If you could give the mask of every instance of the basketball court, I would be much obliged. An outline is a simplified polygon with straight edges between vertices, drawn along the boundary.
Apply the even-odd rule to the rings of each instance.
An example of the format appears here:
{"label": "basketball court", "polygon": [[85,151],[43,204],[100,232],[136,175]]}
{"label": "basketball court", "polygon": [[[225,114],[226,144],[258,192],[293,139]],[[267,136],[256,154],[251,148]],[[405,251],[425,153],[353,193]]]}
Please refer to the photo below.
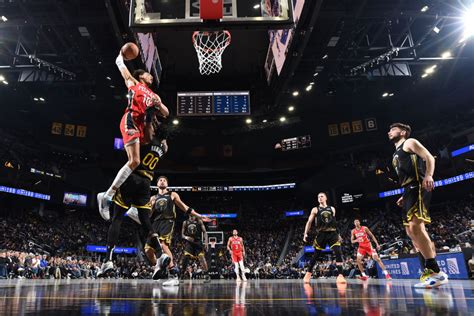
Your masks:
{"label": "basketball court", "polygon": [[414,289],[412,281],[394,280],[390,282],[373,280],[365,282],[350,280],[346,286],[336,286],[335,280],[320,279],[309,285],[303,285],[301,280],[255,280],[237,283],[233,281],[214,281],[209,284],[204,284],[200,281],[185,281],[178,287],[164,287],[158,282],[147,280],[13,280],[0,282],[0,306],[3,315],[54,315],[123,314],[162,315],[318,315],[465,315],[472,313],[474,307],[474,299],[472,295],[474,285],[473,281],[456,281],[441,289],[432,291]]}

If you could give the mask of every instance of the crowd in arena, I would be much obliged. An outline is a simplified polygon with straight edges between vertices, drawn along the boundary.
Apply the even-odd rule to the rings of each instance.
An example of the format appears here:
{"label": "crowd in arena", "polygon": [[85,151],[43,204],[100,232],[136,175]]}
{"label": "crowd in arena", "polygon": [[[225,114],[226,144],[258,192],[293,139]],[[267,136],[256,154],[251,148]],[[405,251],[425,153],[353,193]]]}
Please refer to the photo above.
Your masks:
{"label": "crowd in arena", "polygon": [[[84,247],[88,244],[105,245],[108,225],[97,216],[92,216],[90,210],[69,213],[56,217],[46,217],[27,211],[11,213],[0,220],[1,239],[0,246],[0,278],[96,278],[102,259],[100,255],[86,252]],[[222,226],[226,232],[223,245],[217,248],[218,272],[222,278],[229,279],[234,278],[234,268],[230,259],[230,255],[225,246],[231,229],[236,226],[244,240],[246,249],[245,265],[248,269],[248,277],[261,279],[300,278],[304,275],[303,267],[296,262],[304,245],[302,238],[305,222],[304,218],[290,221],[282,217],[276,219],[274,209],[281,201],[276,201],[271,208],[264,208],[265,201],[247,202],[242,207],[244,220]],[[474,241],[471,218],[474,218],[474,205],[472,197],[454,204],[450,203],[435,205],[432,210],[433,225],[428,226],[428,230],[434,241],[438,251],[460,250],[461,247],[470,247]],[[363,221],[363,225],[370,227],[382,247],[382,254],[399,254],[413,252],[413,248],[408,241],[398,214],[392,211],[378,210],[378,216],[369,221]],[[122,278],[151,278],[152,267],[138,257],[121,255],[115,258],[116,276]],[[343,269],[346,276],[354,277],[357,272],[354,259],[356,248],[350,242],[350,233],[354,216],[344,216],[341,211],[339,223],[345,257]],[[135,223],[125,222],[120,237],[120,246],[136,246]],[[321,277],[331,277],[338,273],[334,262],[330,257],[316,266],[316,276]],[[176,228],[171,248],[174,254],[175,262],[180,263],[184,246],[180,235],[181,230]],[[189,270],[188,277],[199,278],[203,272],[196,261]],[[375,263],[370,259],[365,262],[368,275],[376,276]],[[279,261],[283,248],[288,241],[288,248],[285,256]],[[395,240],[401,242],[393,247]]]}

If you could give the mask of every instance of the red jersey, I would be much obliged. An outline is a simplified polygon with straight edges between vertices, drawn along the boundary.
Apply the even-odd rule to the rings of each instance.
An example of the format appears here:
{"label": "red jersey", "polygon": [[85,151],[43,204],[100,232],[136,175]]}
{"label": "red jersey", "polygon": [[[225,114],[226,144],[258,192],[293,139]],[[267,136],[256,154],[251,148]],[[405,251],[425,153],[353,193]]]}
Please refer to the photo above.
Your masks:
{"label": "red jersey", "polygon": [[370,245],[370,241],[368,238],[368,236],[365,230],[366,228],[365,226],[361,226],[361,228],[360,229],[354,228],[353,230],[353,234],[356,238],[356,239],[359,244],[359,246],[363,245]]}
{"label": "red jersey", "polygon": [[125,111],[131,113],[134,119],[135,119],[139,122],[143,122],[145,117],[146,109],[153,105],[153,98],[156,98],[156,95],[149,87],[142,83],[138,83],[130,87],[128,93],[128,105]]}
{"label": "red jersey", "polygon": [[234,236],[230,237],[231,245],[231,249],[233,253],[241,253],[243,249],[243,241],[241,237],[232,237]]}

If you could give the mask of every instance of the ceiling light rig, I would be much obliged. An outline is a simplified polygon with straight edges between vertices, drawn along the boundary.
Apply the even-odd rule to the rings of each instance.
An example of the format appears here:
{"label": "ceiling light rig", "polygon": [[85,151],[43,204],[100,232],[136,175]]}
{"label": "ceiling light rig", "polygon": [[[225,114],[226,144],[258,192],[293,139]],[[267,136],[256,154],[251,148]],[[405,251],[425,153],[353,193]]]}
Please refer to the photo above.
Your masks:
{"label": "ceiling light rig", "polygon": [[393,48],[389,50],[389,51],[370,60],[366,62],[351,69],[350,72],[351,75],[354,76],[361,73],[365,73],[368,70],[380,64],[388,63],[393,58],[398,56],[400,49],[400,48],[396,47],[398,48]]}
{"label": "ceiling light rig", "polygon": [[29,60],[31,64],[35,64],[39,69],[44,68],[51,72],[59,74],[61,78],[70,80],[74,80],[76,78],[76,74],[63,68],[57,66],[53,64],[39,58],[34,55],[28,55]]}

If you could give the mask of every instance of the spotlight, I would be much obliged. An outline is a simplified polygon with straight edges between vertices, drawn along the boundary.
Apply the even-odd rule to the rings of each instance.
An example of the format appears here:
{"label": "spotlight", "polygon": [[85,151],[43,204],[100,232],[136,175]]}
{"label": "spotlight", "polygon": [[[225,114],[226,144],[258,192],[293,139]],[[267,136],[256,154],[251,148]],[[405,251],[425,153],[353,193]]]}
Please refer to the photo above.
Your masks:
{"label": "spotlight", "polygon": [[299,91],[293,91],[292,95],[296,97],[297,96],[299,95]]}
{"label": "spotlight", "polygon": [[0,81],[4,81],[5,79],[6,78],[2,75],[0,75]]}
{"label": "spotlight", "polygon": [[281,121],[279,122],[285,122],[286,121],[286,117],[282,116],[282,118],[281,116],[279,120]]}
{"label": "spotlight", "polygon": [[40,97],[39,100],[43,102],[46,100],[42,97]]}
{"label": "spotlight", "polygon": [[251,124],[252,122],[253,121],[249,118],[247,118],[245,122],[248,124]]}
{"label": "spotlight", "polygon": [[4,16],[2,14],[1,19],[4,23],[5,22],[9,20]]}
{"label": "spotlight", "polygon": [[319,74],[320,73],[316,72],[313,74],[313,77],[317,77]]}
{"label": "spotlight", "polygon": [[464,29],[464,33],[462,38],[461,41],[462,42],[473,36],[474,36],[474,5],[464,13],[463,17]]}
{"label": "spotlight", "polygon": [[310,81],[310,85],[314,85],[315,83],[313,80],[311,83]]}
{"label": "spotlight", "polygon": [[309,92],[312,88],[313,86],[310,84],[304,89]]}
{"label": "spotlight", "polygon": [[261,122],[266,123],[268,122],[267,119],[265,119]]}
{"label": "spotlight", "polygon": [[111,80],[111,77],[107,76],[106,78],[107,80]]}
{"label": "spotlight", "polygon": [[429,10],[429,7],[428,6],[424,6],[421,8],[421,12],[425,12]]}
{"label": "spotlight", "polygon": [[8,85],[8,82],[5,80],[1,81],[4,83],[2,84]]}
{"label": "spotlight", "polygon": [[390,95],[388,94],[390,93],[386,92],[384,93],[383,93],[382,97],[384,97],[384,98]]}
{"label": "spotlight", "polygon": [[389,95],[390,97],[394,96],[394,93],[390,93]]}
{"label": "spotlight", "polygon": [[115,86],[113,85],[108,86],[111,88],[115,88]]}
{"label": "spotlight", "polygon": [[295,110],[294,106],[289,106],[288,109],[289,112],[293,112]]}
{"label": "spotlight", "polygon": [[433,29],[433,31],[437,34],[439,34],[440,30],[436,25]]}
{"label": "spotlight", "polygon": [[426,73],[421,76],[422,78],[426,78],[429,74]]}
{"label": "spotlight", "polygon": [[179,124],[179,120],[175,119],[172,121],[173,125],[178,125]]}
{"label": "spotlight", "polygon": [[39,99],[35,97],[34,100],[35,101],[39,101]]}
{"label": "spotlight", "polygon": [[425,73],[430,74],[434,73],[434,72],[437,67],[437,65],[434,65],[430,67],[426,69],[425,68]]}
{"label": "spotlight", "polygon": [[449,51],[445,51],[447,52],[442,53],[441,58],[444,59],[450,58],[452,55],[453,54]]}
{"label": "spotlight", "polygon": [[260,8],[260,4],[257,4],[252,7],[255,9],[259,9]]}
{"label": "spotlight", "polygon": [[322,58],[323,60],[328,58],[328,54],[325,54]]}

